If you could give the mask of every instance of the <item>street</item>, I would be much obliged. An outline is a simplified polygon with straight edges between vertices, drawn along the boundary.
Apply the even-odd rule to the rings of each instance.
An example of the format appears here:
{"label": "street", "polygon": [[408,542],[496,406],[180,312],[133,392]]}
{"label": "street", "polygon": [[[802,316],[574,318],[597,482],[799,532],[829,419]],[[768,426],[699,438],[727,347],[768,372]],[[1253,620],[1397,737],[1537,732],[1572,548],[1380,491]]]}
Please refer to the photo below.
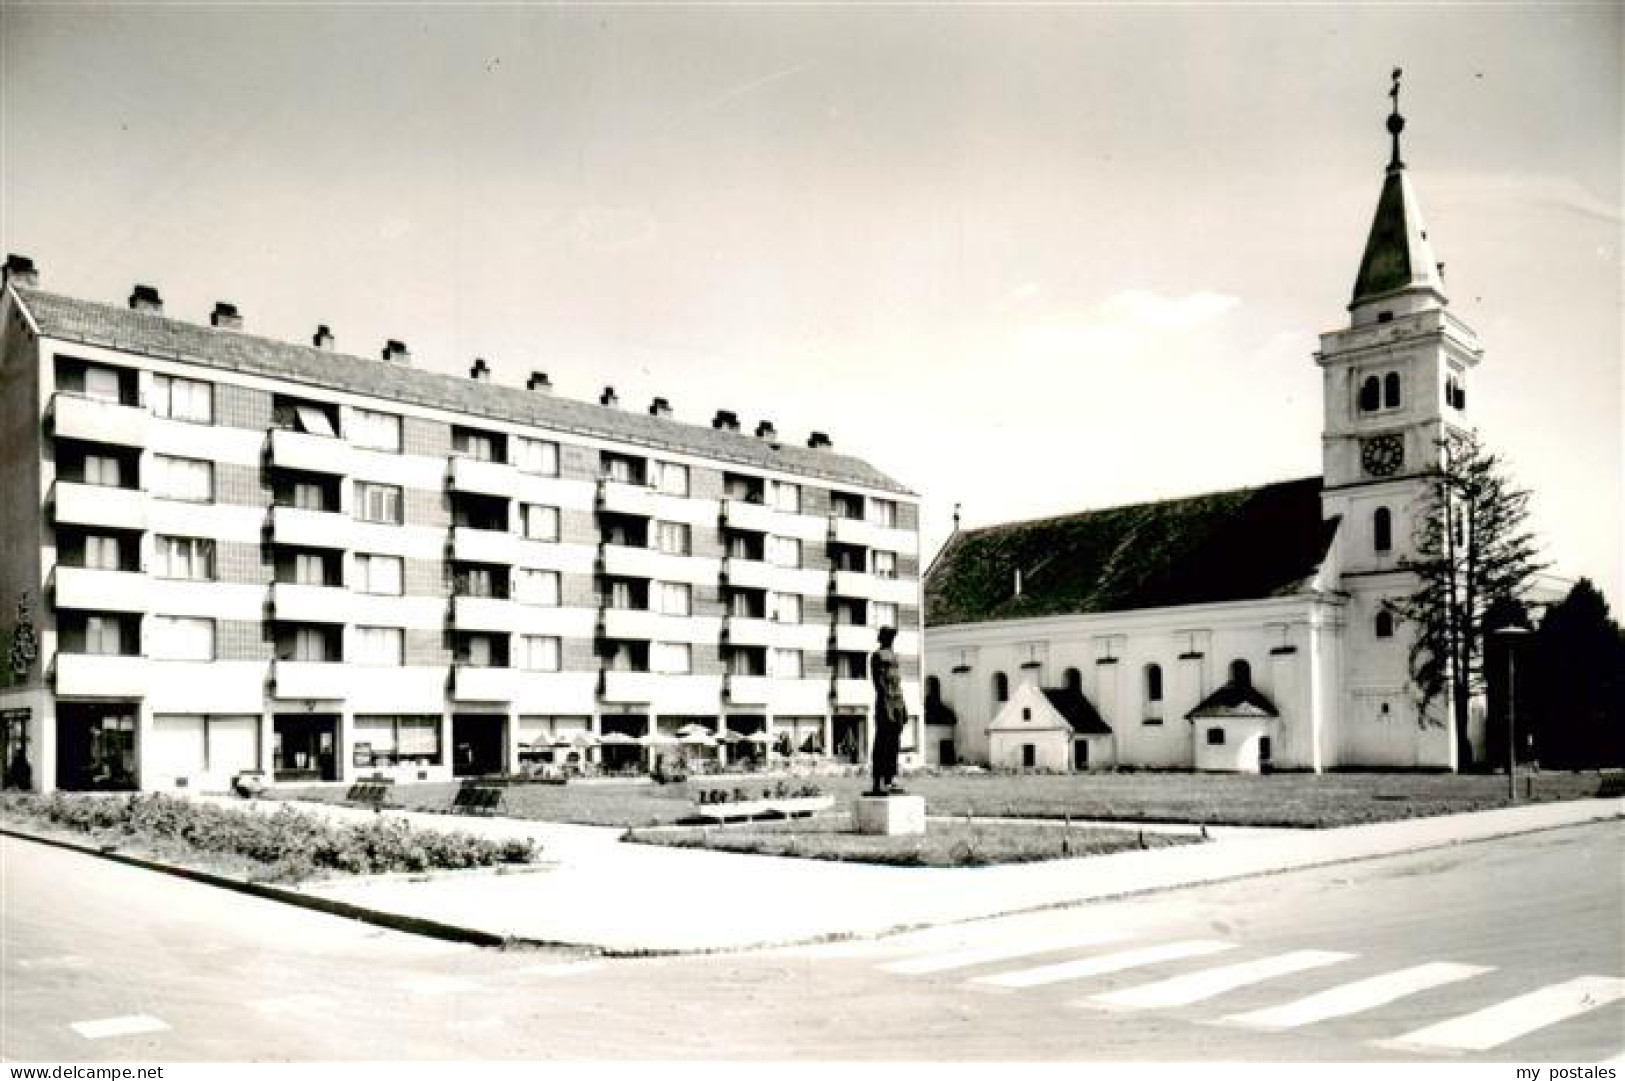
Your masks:
{"label": "street", "polygon": [[[13,1061],[377,1060],[446,1059],[1457,1061],[1582,1062],[1617,1056],[1625,1047],[1625,833],[1613,821],[1400,856],[940,928],[876,940],[719,955],[610,960],[564,951],[483,949],[417,938],[10,838],[3,839],[3,1057]],[[701,883],[649,883],[650,905],[668,888],[704,889]]]}

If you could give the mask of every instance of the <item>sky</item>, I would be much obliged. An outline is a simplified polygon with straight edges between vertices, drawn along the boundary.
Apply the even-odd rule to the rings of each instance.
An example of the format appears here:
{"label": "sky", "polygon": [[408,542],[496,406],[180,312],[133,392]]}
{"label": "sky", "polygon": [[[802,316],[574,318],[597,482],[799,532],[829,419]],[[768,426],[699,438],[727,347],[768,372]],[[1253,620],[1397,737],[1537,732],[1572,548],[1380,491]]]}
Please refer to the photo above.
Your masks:
{"label": "sky", "polygon": [[1533,499],[1534,525],[1558,574],[1591,576],[1625,612],[1621,250],[1625,18],[1619,5],[871,6],[205,5],[37,6],[0,5],[0,248],[34,257],[46,289],[121,304],[136,281],[159,286],[169,314],[203,322],[217,299],[237,303],[251,332],[302,342],[326,322],[342,351],[375,357],[386,338],[406,340],[418,366],[463,375],[477,355],[507,384],[543,369],[563,395],[590,400],[611,385],[629,409],[665,395],[679,418],[704,424],[722,407],[798,441],[817,429],[923,495],[922,550],[929,557],[950,534],[956,504],[967,527],[1319,474],[1322,411],[1317,335],[1341,327],[1388,155],[1389,71],[1404,67],[1405,152],[1455,313],[1476,329],[1487,352],[1471,386],[1470,415]]}

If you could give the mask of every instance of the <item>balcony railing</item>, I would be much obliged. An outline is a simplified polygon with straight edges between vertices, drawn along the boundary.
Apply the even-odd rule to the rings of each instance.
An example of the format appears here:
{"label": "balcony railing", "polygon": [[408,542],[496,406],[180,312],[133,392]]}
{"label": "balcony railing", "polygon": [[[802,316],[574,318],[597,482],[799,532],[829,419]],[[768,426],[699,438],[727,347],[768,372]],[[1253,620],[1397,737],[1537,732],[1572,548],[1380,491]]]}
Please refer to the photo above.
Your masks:
{"label": "balcony railing", "polygon": [[602,674],[600,695],[605,702],[640,704],[653,702],[660,682],[665,677],[657,673],[620,670],[605,670]]}
{"label": "balcony railing", "polygon": [[771,700],[774,681],[772,677],[728,674],[724,681],[724,693],[729,703],[744,705],[767,705]]}
{"label": "balcony railing", "polygon": [[867,679],[846,678],[837,677],[832,682],[832,696],[835,706],[863,706],[871,703],[874,694]]}
{"label": "balcony railing", "polygon": [[275,466],[325,474],[346,475],[350,472],[350,445],[337,437],[317,435],[301,431],[279,428],[271,430],[270,447],[271,463]]}
{"label": "balcony railing", "polygon": [[646,485],[612,480],[608,478],[599,478],[597,500],[599,508],[606,511],[642,517],[651,517],[655,514],[656,492]]}
{"label": "balcony railing", "polygon": [[351,595],[348,590],[339,586],[317,585],[288,582],[275,582],[272,587],[272,607],[275,620],[326,623],[340,623],[348,621],[346,617]]}
{"label": "balcony railing", "polygon": [[829,636],[831,647],[840,651],[865,653],[876,648],[878,643],[876,636],[879,628],[849,624],[832,624]]}
{"label": "balcony railing", "polygon": [[605,607],[600,610],[599,629],[603,637],[614,639],[652,641],[661,637],[661,629],[669,617],[649,610]]}
{"label": "balcony railing", "polygon": [[452,556],[453,560],[501,564],[512,564],[516,562],[520,549],[518,536],[506,530],[481,529],[468,526],[453,526],[452,531]]}
{"label": "balcony railing", "polygon": [[275,697],[282,699],[340,700],[346,698],[353,674],[347,666],[339,662],[298,661],[278,659],[273,665],[273,684]]}
{"label": "balcony railing", "polygon": [[53,396],[51,410],[53,433],[58,437],[82,439],[105,443],[140,446],[146,443],[150,414],[144,408],[67,393],[58,392]]}
{"label": "balcony railing", "polygon": [[453,490],[473,493],[502,496],[511,496],[516,482],[517,472],[512,465],[469,457],[453,456],[450,461],[449,482]]}
{"label": "balcony railing", "polygon": [[96,525],[113,528],[141,530],[146,528],[146,494],[140,490],[119,488],[62,481],[56,481],[53,490],[56,523],[65,524]]}
{"label": "balcony railing", "polygon": [[149,664],[145,657],[138,656],[57,653],[55,670],[56,694],[61,695],[138,698],[147,694]]}
{"label": "balcony railing", "polygon": [[149,578],[143,573],[138,572],[59,566],[54,573],[54,603],[59,608],[97,610],[140,613],[147,610],[149,601]]}
{"label": "balcony railing", "polygon": [[517,672],[511,668],[503,667],[456,664],[453,671],[452,698],[459,701],[512,701],[515,692]]}
{"label": "balcony railing", "polygon": [[272,507],[271,517],[272,539],[274,543],[328,549],[347,549],[351,547],[352,519],[340,513],[287,506]]}
{"label": "balcony railing", "polygon": [[724,636],[730,645],[754,646],[768,646],[776,642],[775,630],[778,625],[765,619],[759,618],[728,616],[723,625]]}
{"label": "balcony railing", "polygon": [[754,588],[769,589],[775,585],[778,568],[765,562],[730,556],[722,562],[722,576],[728,586],[739,588]]}
{"label": "balcony railing", "polygon": [[721,510],[721,521],[724,526],[732,529],[765,533],[772,532],[776,512],[765,505],[735,498],[729,498],[722,501]]}
{"label": "balcony railing", "polygon": [[452,624],[455,630],[478,630],[511,631],[519,618],[519,608],[512,600],[492,597],[466,596],[455,596],[452,601]]}
{"label": "balcony railing", "polygon": [[599,560],[603,573],[615,576],[650,579],[661,577],[663,568],[668,567],[670,560],[677,558],[647,547],[602,543],[599,550]]}

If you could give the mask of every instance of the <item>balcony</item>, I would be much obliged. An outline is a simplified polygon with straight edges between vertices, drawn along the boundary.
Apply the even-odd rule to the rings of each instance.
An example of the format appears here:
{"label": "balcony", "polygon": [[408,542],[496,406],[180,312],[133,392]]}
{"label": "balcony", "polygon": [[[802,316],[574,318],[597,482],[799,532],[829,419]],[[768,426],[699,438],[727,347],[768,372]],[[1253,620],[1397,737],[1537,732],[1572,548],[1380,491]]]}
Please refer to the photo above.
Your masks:
{"label": "balcony", "polygon": [[651,517],[655,514],[656,492],[646,485],[611,480],[607,478],[601,478],[598,485],[597,502],[600,510],[642,517]]}
{"label": "balcony", "polygon": [[53,433],[57,437],[81,439],[97,442],[141,447],[146,441],[150,415],[144,408],[59,392],[53,396],[51,410]]}
{"label": "balcony", "polygon": [[876,637],[878,628],[860,625],[842,624],[835,624],[831,628],[829,641],[832,648],[844,652],[866,653],[877,648],[878,642]]}
{"label": "balcony", "polygon": [[868,597],[873,591],[873,578],[866,573],[853,571],[833,570],[830,574],[829,591],[837,596],[860,598]]}
{"label": "balcony", "polygon": [[286,582],[277,582],[272,585],[271,601],[275,620],[326,623],[345,622],[351,596],[348,590],[337,586],[314,585]]}
{"label": "balcony", "polygon": [[271,510],[272,543],[330,549],[346,549],[350,547],[351,519],[341,513],[286,506],[276,506]]}
{"label": "balcony", "polygon": [[454,455],[451,459],[449,482],[452,490],[505,497],[511,497],[517,477],[516,469],[509,464]]}
{"label": "balcony", "polygon": [[514,697],[518,673],[513,668],[459,664],[453,668],[452,699],[459,701],[500,702],[511,701]]}
{"label": "balcony", "polygon": [[452,601],[452,625],[455,630],[483,630],[507,632],[513,630],[519,618],[519,611],[515,602],[507,599],[471,596],[455,596]]}
{"label": "balcony", "polygon": [[452,531],[452,556],[453,560],[511,565],[517,562],[519,551],[519,538],[509,531],[481,529],[468,526],[453,526]]}
{"label": "balcony", "polygon": [[281,699],[301,699],[340,700],[346,698],[354,672],[345,664],[337,662],[298,661],[277,659],[274,663],[273,670],[274,697]]}
{"label": "balcony", "polygon": [[325,436],[289,429],[272,429],[270,444],[271,465],[316,473],[347,475],[350,471],[350,445],[334,436]]}
{"label": "balcony", "polygon": [[142,656],[57,653],[55,674],[56,692],[59,696],[138,698],[145,696],[148,682],[148,661]]}
{"label": "balcony", "polygon": [[723,526],[732,529],[765,533],[771,532],[774,524],[775,512],[764,504],[733,498],[722,500],[721,511],[721,521]]}
{"label": "balcony", "polygon": [[766,706],[771,700],[774,681],[772,677],[764,676],[746,676],[729,674],[724,679],[724,694],[729,704]]}
{"label": "balcony", "polygon": [[766,646],[775,644],[778,638],[775,632],[777,624],[765,619],[728,616],[723,625],[723,632],[728,644],[739,646]]}
{"label": "balcony", "polygon": [[669,617],[647,610],[604,607],[600,612],[599,625],[601,635],[606,638],[651,641],[661,637],[661,631]]}
{"label": "balcony", "polygon": [[839,516],[831,516],[829,528],[829,540],[838,543],[868,547],[875,546],[880,538],[880,528],[863,519],[847,518]]}
{"label": "balcony", "polygon": [[656,691],[662,680],[668,678],[658,673],[618,670],[607,670],[602,673],[602,685],[600,695],[604,702],[635,704],[646,704],[654,701]]}
{"label": "balcony", "polygon": [[832,681],[834,704],[838,706],[866,706],[872,703],[873,693],[869,681],[864,679],[837,678]]}
{"label": "balcony", "polygon": [[54,573],[55,605],[59,608],[140,613],[147,611],[149,581],[145,573],[59,566]]}
{"label": "balcony", "polygon": [[763,561],[744,559],[730,556],[722,562],[722,577],[727,585],[736,588],[751,588],[770,589],[775,587],[778,568]]}
{"label": "balcony", "polygon": [[57,481],[54,486],[55,519],[58,524],[77,524],[143,531],[146,526],[146,495],[139,490]]}
{"label": "balcony", "polygon": [[600,562],[603,573],[614,576],[649,579],[663,577],[662,569],[668,567],[670,560],[683,558],[669,556],[651,548],[611,544],[600,545]]}

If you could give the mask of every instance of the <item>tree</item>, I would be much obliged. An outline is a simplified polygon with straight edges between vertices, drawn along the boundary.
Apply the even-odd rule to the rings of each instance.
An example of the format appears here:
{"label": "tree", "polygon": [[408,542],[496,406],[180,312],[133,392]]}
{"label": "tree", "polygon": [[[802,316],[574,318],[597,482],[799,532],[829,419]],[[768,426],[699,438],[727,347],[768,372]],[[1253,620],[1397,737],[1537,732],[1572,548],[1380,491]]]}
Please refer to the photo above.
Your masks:
{"label": "tree", "polygon": [[1563,600],[1549,608],[1536,637],[1537,684],[1541,709],[1537,715],[1536,748],[1542,764],[1578,769],[1625,764],[1625,632],[1610,616],[1607,601],[1590,580],[1582,577]]}
{"label": "tree", "polygon": [[1415,522],[1415,556],[1408,566],[1421,578],[1413,595],[1390,602],[1390,607],[1415,628],[1409,660],[1422,718],[1432,717],[1431,707],[1443,697],[1448,703],[1459,768],[1468,767],[1473,761],[1468,729],[1468,702],[1485,691],[1484,648],[1486,631],[1494,625],[1495,613],[1519,604],[1532,577],[1546,566],[1536,560],[1537,544],[1526,526],[1530,493],[1515,486],[1506,474],[1502,460],[1483,445],[1476,432],[1449,431],[1439,442],[1442,463],[1431,479]]}

